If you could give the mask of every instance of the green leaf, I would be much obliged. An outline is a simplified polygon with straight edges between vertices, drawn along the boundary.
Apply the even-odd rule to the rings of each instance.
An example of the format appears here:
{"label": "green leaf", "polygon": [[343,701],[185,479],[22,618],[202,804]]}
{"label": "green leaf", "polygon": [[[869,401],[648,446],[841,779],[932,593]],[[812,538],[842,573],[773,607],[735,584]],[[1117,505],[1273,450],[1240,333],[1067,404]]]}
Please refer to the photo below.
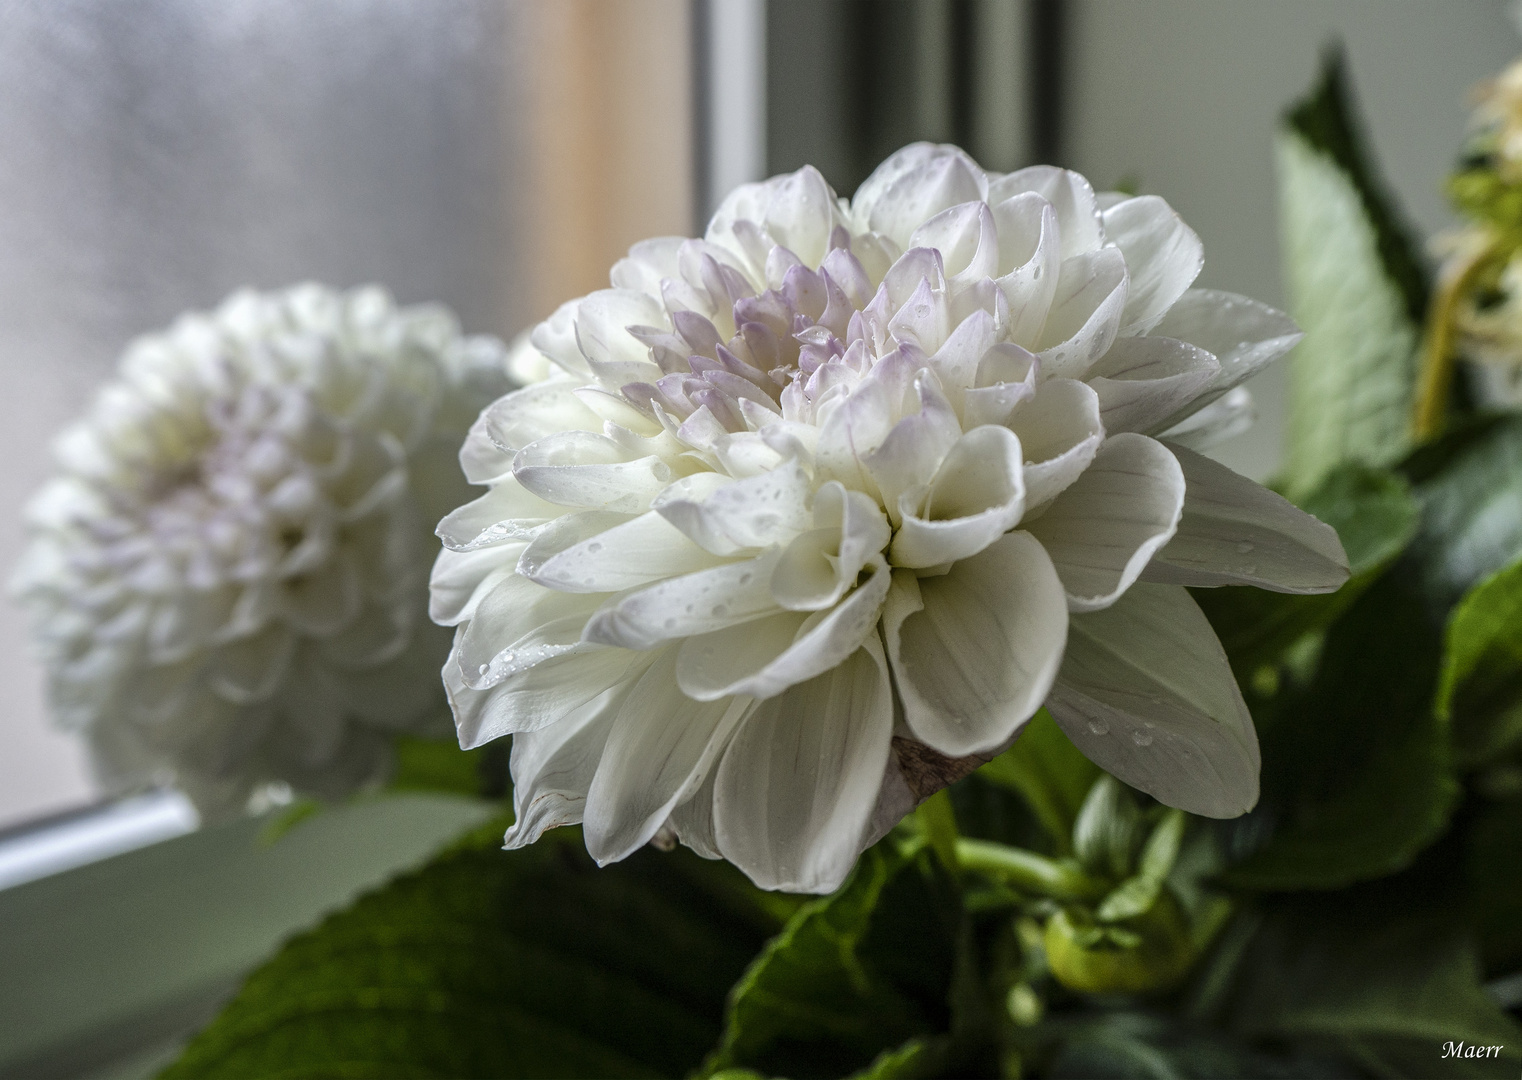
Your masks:
{"label": "green leaf", "polygon": [[837,894],[805,904],[758,957],[732,991],[722,1042],[703,1068],[707,1077],[729,1068],[750,1067],[770,1076],[839,1076],[867,1066],[881,1054],[915,1037],[946,1031],[949,1021],[946,1004],[954,955],[954,899],[944,893],[944,877],[924,846],[897,849],[889,840],[867,851]]}
{"label": "green leaf", "polygon": [[1508,800],[1487,803],[1478,813],[1469,830],[1466,856],[1472,906],[1483,958],[1488,973],[1496,976],[1512,974],[1522,969],[1522,856],[1522,799],[1514,797]]}
{"label": "green leaf", "polygon": [[1290,313],[1307,334],[1290,358],[1291,409],[1287,484],[1295,497],[1312,490],[1333,467],[1349,461],[1381,466],[1398,460],[1410,446],[1416,351],[1428,290],[1420,262],[1368,153],[1351,97],[1345,61],[1340,51],[1328,53],[1317,88],[1287,113],[1276,144],[1280,189],[1281,223]]}
{"label": "green leaf", "polygon": [[1323,629],[1341,615],[1411,541],[1418,527],[1419,509],[1408,482],[1396,473],[1354,464],[1335,467],[1315,490],[1300,501],[1300,507],[1336,529],[1348,556],[1352,577],[1336,593],[1321,595],[1288,595],[1252,588],[1193,589],[1192,593],[1219,636],[1240,682],[1248,684],[1262,667],[1278,663],[1285,653],[1305,636]]}
{"label": "green leaf", "polygon": [[1251,1077],[1280,1080],[1302,1077],[1319,1078],[1336,1075],[1324,1060],[1270,1056],[1222,1032],[1154,1013],[1118,1011],[1058,1027],[1064,1039],[1047,1074],[1055,1080],[1091,1080],[1109,1077],[1142,1080],[1215,1080],[1222,1077]]}
{"label": "green leaf", "polygon": [[251,976],[216,1021],[194,1039],[164,1077],[495,1077],[676,1076],[693,1068],[718,1037],[726,990],[776,925],[749,896],[753,891],[726,865],[705,863],[687,852],[643,851],[615,867],[598,870],[583,851],[578,830],[562,830],[524,851],[503,853],[500,822],[476,833],[420,870],[399,878],[293,940]]}
{"label": "green leaf", "polygon": [[1059,855],[1071,854],[1073,827],[1083,803],[1101,770],[1074,746],[1046,710],[1042,708],[1027,724],[1013,746],[981,767],[976,775],[1019,794],[1049,834]]}
{"label": "green leaf", "polygon": [[1319,668],[1309,686],[1284,693],[1258,715],[1263,763],[1261,804],[1250,815],[1222,827],[1232,856],[1248,855],[1223,876],[1236,887],[1271,890],[1326,889],[1389,874],[1406,866],[1444,830],[1458,794],[1446,727],[1430,706],[1436,682],[1439,636],[1401,562],[1384,575],[1327,634]]}
{"label": "green leaf", "polygon": [[1461,760],[1472,763],[1484,762],[1522,738],[1522,562],[1517,562],[1484,580],[1464,597],[1454,611],[1448,624],[1436,707],[1440,715],[1453,721],[1455,748]]}
{"label": "green leaf", "polygon": [[[1458,919],[1409,914],[1402,895],[1365,891],[1285,904],[1269,915],[1243,963],[1232,1025],[1239,1035],[1325,1048],[1358,1061],[1368,1072],[1387,1077],[1515,1077],[1522,1066],[1522,1029],[1483,992],[1476,958]],[[1504,1047],[1500,1057],[1481,1061],[1441,1057],[1445,1042]]]}
{"label": "green leaf", "polygon": [[1421,565],[1423,592],[1433,610],[1444,614],[1478,582],[1522,557],[1522,418],[1514,416],[1483,423],[1461,430],[1414,455],[1403,469],[1412,480],[1422,511],[1421,528],[1410,549]]}
{"label": "green leaf", "polygon": [[499,796],[505,793],[506,749],[500,742],[470,751],[463,751],[453,739],[440,740],[400,736],[394,742],[395,766],[388,786],[391,790],[443,792],[474,796]]}
{"label": "green leaf", "polygon": [[945,1075],[945,1068],[952,1057],[949,1040],[944,1038],[915,1038],[896,1048],[883,1052],[866,1068],[850,1075],[849,1080],[915,1080],[919,1078]]}

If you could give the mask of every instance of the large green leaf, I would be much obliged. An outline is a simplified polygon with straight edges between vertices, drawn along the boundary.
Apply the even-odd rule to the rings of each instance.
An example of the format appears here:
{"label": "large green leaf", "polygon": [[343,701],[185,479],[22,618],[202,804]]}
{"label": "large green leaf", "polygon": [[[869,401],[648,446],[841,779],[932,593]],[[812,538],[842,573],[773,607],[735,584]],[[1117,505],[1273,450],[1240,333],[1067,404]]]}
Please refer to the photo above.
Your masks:
{"label": "large green leaf", "polygon": [[1308,634],[1321,630],[1343,613],[1412,539],[1418,526],[1418,507],[1409,484],[1399,474],[1350,463],[1333,469],[1316,489],[1301,500],[1300,506],[1336,530],[1348,555],[1352,577],[1337,593],[1318,595],[1290,595],[1243,587],[1191,590],[1219,636],[1240,682],[1248,685],[1260,668],[1277,663],[1289,649]]}
{"label": "large green leaf", "polygon": [[1233,886],[1271,890],[1324,889],[1389,874],[1406,866],[1443,831],[1458,794],[1445,725],[1431,707],[1441,637],[1410,586],[1406,563],[1398,563],[1361,597],[1350,611],[1328,631],[1318,670],[1309,686],[1282,693],[1259,718],[1263,760],[1262,801],[1250,816],[1226,827],[1236,844],[1253,852],[1224,876]]}
{"label": "large green leaf", "polygon": [[1328,55],[1318,87],[1288,112],[1276,143],[1280,187],[1281,225],[1290,313],[1307,334],[1290,359],[1291,409],[1287,483],[1292,496],[1311,491],[1332,468],[1347,461],[1383,466],[1399,459],[1409,447],[1417,343],[1426,302],[1426,284],[1420,263],[1368,154],[1352,101],[1344,57],[1336,50]]}
{"label": "large green leaf", "polygon": [[1047,832],[1058,855],[1071,854],[1073,827],[1086,798],[1101,770],[1076,748],[1043,708],[1024,727],[1014,745],[981,767],[977,775],[1016,793],[1022,798]]}
{"label": "large green leaf", "polygon": [[1522,795],[1514,791],[1510,798],[1487,803],[1477,812],[1467,835],[1468,847],[1466,854],[1471,903],[1486,969],[1490,976],[1513,975],[1522,969]]}
{"label": "large green leaf", "polygon": [[[1458,919],[1411,913],[1412,902],[1398,890],[1363,891],[1284,903],[1270,913],[1239,970],[1239,995],[1233,1011],[1233,1027],[1242,1036],[1324,1048],[1355,1060],[1372,1074],[1389,1077],[1515,1077],[1522,1068],[1522,1029],[1483,992],[1476,958]],[[1504,1047],[1499,1056],[1483,1059],[1443,1057],[1445,1042]]]}
{"label": "large green leaf", "polygon": [[[836,894],[804,905],[755,961],[732,991],[722,1043],[704,1067],[707,1075],[742,1067],[773,1076],[838,1076],[880,1065],[879,1075],[898,1075],[892,1051],[918,1036],[933,1035],[949,1029],[947,1002],[955,951],[954,903],[946,890],[946,882],[926,847],[899,849],[891,839],[865,852],[846,884]],[[903,1049],[918,1061],[919,1050]]]}
{"label": "large green leaf", "polygon": [[1446,619],[1447,612],[1462,596],[1483,579],[1522,558],[1522,416],[1484,422],[1460,431],[1416,453],[1403,468],[1413,483],[1422,511],[1421,529],[1410,548],[1419,561],[1423,591],[1432,610]]}
{"label": "large green leaf", "polygon": [[291,941],[252,976],[218,1019],[195,1039],[164,1077],[491,1077],[680,1076],[696,1066],[718,1038],[726,991],[776,924],[748,884],[727,866],[702,862],[690,853],[642,851],[623,863],[599,871],[583,851],[577,830],[560,830],[525,851],[503,853],[500,822]]}
{"label": "large green leaf", "polygon": [[1438,712],[1453,723],[1455,747],[1462,761],[1483,762],[1522,738],[1522,562],[1517,562],[1484,580],[1465,596],[1454,611],[1448,625],[1437,702]]}
{"label": "large green leaf", "polygon": [[1319,1078],[1338,1075],[1333,1063],[1321,1058],[1273,1056],[1225,1033],[1163,1014],[1116,1010],[1051,1024],[1062,1041],[1046,1074],[1054,1080],[1097,1080],[1111,1078],[1143,1080],[1218,1080],[1223,1077],[1252,1077],[1264,1080],[1290,1080],[1294,1078]]}

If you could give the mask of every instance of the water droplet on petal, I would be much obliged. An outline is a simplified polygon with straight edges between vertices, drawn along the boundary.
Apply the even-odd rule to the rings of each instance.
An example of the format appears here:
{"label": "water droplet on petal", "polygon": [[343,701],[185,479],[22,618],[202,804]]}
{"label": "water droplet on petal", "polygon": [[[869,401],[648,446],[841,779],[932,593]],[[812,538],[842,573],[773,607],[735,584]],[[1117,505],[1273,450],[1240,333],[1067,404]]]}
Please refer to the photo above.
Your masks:
{"label": "water droplet on petal", "polygon": [[1109,726],[1104,720],[1098,719],[1089,719],[1088,726],[1091,732],[1096,735],[1106,735],[1109,731]]}
{"label": "water droplet on petal", "polygon": [[1153,741],[1153,736],[1149,733],[1143,730],[1138,729],[1133,731],[1131,734],[1132,741],[1138,746],[1143,747],[1151,745]]}
{"label": "water droplet on petal", "polygon": [[1235,546],[1238,553],[1246,554],[1254,550],[1254,545],[1250,542],[1242,541]]}
{"label": "water droplet on petal", "polygon": [[602,548],[600,542],[592,541],[587,546],[587,551],[590,553],[594,553],[599,552]]}

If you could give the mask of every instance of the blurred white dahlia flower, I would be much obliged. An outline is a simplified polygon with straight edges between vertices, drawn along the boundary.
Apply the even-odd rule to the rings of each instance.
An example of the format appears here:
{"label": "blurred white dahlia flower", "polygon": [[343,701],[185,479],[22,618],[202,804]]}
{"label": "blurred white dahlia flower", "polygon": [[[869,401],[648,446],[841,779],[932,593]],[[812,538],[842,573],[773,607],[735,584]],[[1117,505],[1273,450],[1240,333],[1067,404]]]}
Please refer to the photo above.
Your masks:
{"label": "blurred white dahlia flower", "polygon": [[436,307],[400,309],[374,287],[342,294],[309,284],[274,294],[237,293],[212,313],[184,315],[167,332],[134,341],[84,419],[62,433],[55,448],[63,471],[32,500],[26,521],[33,538],[11,587],[30,610],[57,723],[85,734],[102,781],[115,788],[177,782],[211,815],[236,810],[272,783],[319,796],[339,796],[385,775],[394,734],[448,731],[447,710],[434,673],[448,646],[426,617],[427,572],[437,548],[428,526],[469,496],[453,456],[479,408],[510,388],[502,345],[491,338],[462,338],[451,314]]}
{"label": "blurred white dahlia flower", "polygon": [[1254,730],[1219,643],[1183,586],[1247,583],[1294,593],[1335,590],[1348,573],[1336,533],[1267,490],[1167,438],[1171,429],[1197,441],[1236,416],[1213,402],[1299,339],[1285,316],[1243,297],[1189,288],[1202,263],[1199,239],[1159,197],[1096,196],[1081,175],[1050,167],[989,175],[956,147],[914,144],[885,161],[847,204],[812,167],[735,190],[699,239],[640,242],[612,269],[612,288],[563,305],[532,337],[563,374],[503,397],[481,415],[461,452],[468,477],[490,490],[442,521],[431,614],[459,630],[444,672],[463,746],[511,734],[517,817],[506,842],[527,845],[549,827],[583,821],[589,851],[605,863],[661,837],[734,862],[762,887],[824,892],[838,885],[860,851],[922,798],[1008,745],[1043,702],[1079,747],[1113,774],[1171,804],[1214,817],[1241,814],[1257,800],[1259,758]]}

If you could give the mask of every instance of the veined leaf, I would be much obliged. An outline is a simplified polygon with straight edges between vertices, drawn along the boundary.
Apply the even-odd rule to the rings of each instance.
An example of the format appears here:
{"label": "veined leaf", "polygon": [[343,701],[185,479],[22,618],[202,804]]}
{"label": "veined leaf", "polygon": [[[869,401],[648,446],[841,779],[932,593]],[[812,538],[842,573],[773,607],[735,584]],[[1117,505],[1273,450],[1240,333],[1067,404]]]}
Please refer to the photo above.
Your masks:
{"label": "veined leaf", "polygon": [[894,1054],[878,1057],[916,1037],[947,1031],[946,1003],[954,954],[954,928],[948,923],[949,898],[938,894],[938,882],[945,882],[927,848],[901,851],[888,840],[867,851],[837,894],[805,904],[758,957],[732,991],[722,1043],[705,1065],[705,1077],[735,1068],[750,1068],[772,1076],[840,1076],[860,1069],[897,1067]]}
{"label": "veined leaf", "polygon": [[1447,627],[1442,673],[1437,694],[1437,711],[1453,724],[1455,748],[1463,761],[1480,762],[1502,751],[1522,737],[1522,562],[1515,563],[1481,582],[1464,597],[1454,611]]}
{"label": "veined leaf", "polygon": [[1328,889],[1392,873],[1406,866],[1443,831],[1458,795],[1445,723],[1432,710],[1440,637],[1401,563],[1382,576],[1328,632],[1318,669],[1308,686],[1281,693],[1259,719],[1263,761],[1262,802],[1249,816],[1223,828],[1235,844],[1257,849],[1223,876],[1233,886],[1269,890]]}
{"label": "veined leaf", "polygon": [[1311,491],[1333,467],[1349,461],[1382,466],[1398,460],[1409,449],[1416,352],[1426,301],[1425,276],[1366,150],[1350,95],[1345,60],[1339,51],[1328,55],[1318,87],[1288,113],[1276,143],[1284,256],[1290,312],[1307,334],[1290,358],[1291,409],[1287,485],[1293,498]]}
{"label": "veined leaf", "polygon": [[1402,468],[1412,481],[1422,511],[1421,528],[1410,549],[1420,563],[1423,592],[1431,609],[1442,617],[1478,582],[1522,557],[1522,417],[1507,417],[1460,430],[1415,454]]}
{"label": "veined leaf", "polygon": [[[1365,889],[1355,893],[1286,903],[1270,914],[1239,970],[1241,996],[1235,1003],[1233,1028],[1241,1035],[1328,1049],[1359,1062],[1371,1074],[1389,1077],[1512,1077],[1522,1068],[1522,1029],[1483,992],[1477,962],[1459,920],[1412,913],[1404,896],[1388,896],[1370,911],[1377,899]],[[1444,1058],[1444,1043],[1502,1047],[1499,1055],[1486,1059]]]}
{"label": "veined leaf", "polygon": [[776,923],[766,916],[734,871],[684,852],[642,852],[613,868],[598,870],[584,852],[578,830],[562,830],[523,852],[503,853],[499,821],[415,872],[399,878],[291,941],[251,977],[215,1022],[194,1039],[164,1077],[545,1077],[682,1075],[694,1067],[718,1038],[725,992]]}

